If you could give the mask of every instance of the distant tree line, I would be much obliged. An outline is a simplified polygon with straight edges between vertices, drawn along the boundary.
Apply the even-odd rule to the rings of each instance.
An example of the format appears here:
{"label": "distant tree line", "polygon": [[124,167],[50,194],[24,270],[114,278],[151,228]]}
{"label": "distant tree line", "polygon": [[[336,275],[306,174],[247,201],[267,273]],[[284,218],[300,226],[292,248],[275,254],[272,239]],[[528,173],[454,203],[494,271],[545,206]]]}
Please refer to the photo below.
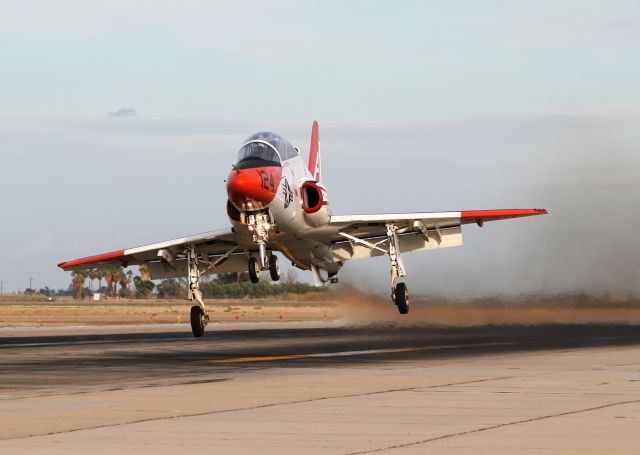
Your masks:
{"label": "distant tree line", "polygon": [[[298,281],[296,271],[292,269],[276,284],[267,279],[262,280],[256,284],[251,283],[247,272],[239,273],[234,272],[218,274],[211,278],[204,278],[200,283],[200,288],[205,298],[213,299],[220,298],[261,298],[289,294],[300,294],[325,289],[315,287],[306,283]],[[183,279],[167,279],[157,285],[157,298],[184,298],[187,294],[187,281]]]}
{"label": "distant tree line", "polygon": [[[81,300],[87,293],[99,292],[111,298],[119,297],[128,298],[150,298],[156,285],[150,280],[147,267],[144,265],[139,268],[140,276],[134,276],[133,271],[129,270],[125,271],[123,267],[114,267],[90,269],[81,271],[75,271],[71,273],[72,281],[71,285],[74,290],[74,298]],[[96,279],[98,282],[98,287],[94,290],[94,283]],[[101,285],[103,280],[105,281],[105,286]],[[88,279],[89,286],[86,285]]]}
{"label": "distant tree line", "polygon": [[[154,296],[154,290],[158,299],[182,299],[187,297],[187,279],[166,279],[161,281],[156,285],[150,278],[147,267],[144,265],[139,268],[139,275],[135,275],[131,270],[126,271],[121,267],[114,267],[72,272],[72,282],[69,289],[75,298],[79,300],[94,292],[100,292],[110,297],[149,299]],[[319,290],[309,284],[298,281],[296,272],[292,269],[276,284],[272,284],[269,279],[262,280],[257,284],[251,284],[247,273],[225,273],[203,278],[199,284],[205,298],[260,298],[288,294],[300,294]],[[98,283],[97,289],[93,286],[96,279]],[[105,285],[101,284],[104,279]]]}

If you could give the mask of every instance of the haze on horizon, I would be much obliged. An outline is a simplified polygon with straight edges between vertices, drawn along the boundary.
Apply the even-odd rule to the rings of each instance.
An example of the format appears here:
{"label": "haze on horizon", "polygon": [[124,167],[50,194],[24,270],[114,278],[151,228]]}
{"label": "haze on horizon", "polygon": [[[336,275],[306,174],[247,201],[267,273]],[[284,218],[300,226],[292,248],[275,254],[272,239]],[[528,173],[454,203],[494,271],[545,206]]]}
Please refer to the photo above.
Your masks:
{"label": "haze on horizon", "polygon": [[[640,252],[634,231],[640,220],[637,198],[640,193],[640,89],[640,5],[632,1],[592,2],[384,2],[273,2],[241,1],[230,4],[192,0],[173,4],[117,0],[101,6],[75,0],[34,2],[4,1],[0,22],[0,184],[2,222],[0,276],[6,292],[27,288],[30,273],[35,278],[34,287],[67,288],[71,278],[55,266],[64,260],[227,226],[224,181],[241,141],[256,130],[276,130],[307,152],[311,120],[319,119],[324,177],[334,213],[455,210],[512,207],[546,207],[550,216],[465,227],[463,248],[405,255],[411,291],[455,296],[568,292],[640,294]],[[382,258],[348,263],[340,274],[342,281],[364,284],[387,293],[388,262]]]}

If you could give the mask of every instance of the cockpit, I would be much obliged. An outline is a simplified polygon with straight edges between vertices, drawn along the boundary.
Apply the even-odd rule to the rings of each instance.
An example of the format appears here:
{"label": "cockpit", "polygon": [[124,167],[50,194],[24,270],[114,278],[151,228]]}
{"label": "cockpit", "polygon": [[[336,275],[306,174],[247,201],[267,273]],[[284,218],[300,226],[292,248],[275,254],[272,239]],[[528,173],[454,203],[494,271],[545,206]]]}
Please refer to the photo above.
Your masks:
{"label": "cockpit", "polygon": [[238,153],[238,158],[236,167],[240,169],[269,166],[282,166],[282,162],[299,155],[299,151],[284,138],[276,133],[268,132],[259,132],[246,139]]}

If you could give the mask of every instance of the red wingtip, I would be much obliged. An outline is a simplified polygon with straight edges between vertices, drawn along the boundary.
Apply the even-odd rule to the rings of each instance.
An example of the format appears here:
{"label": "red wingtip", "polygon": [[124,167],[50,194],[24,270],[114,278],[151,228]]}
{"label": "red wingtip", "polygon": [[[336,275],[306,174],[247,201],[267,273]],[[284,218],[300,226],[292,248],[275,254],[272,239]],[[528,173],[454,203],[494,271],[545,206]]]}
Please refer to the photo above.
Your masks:
{"label": "red wingtip", "polygon": [[73,267],[82,266],[107,260],[119,258],[124,256],[124,250],[120,250],[112,252],[74,260],[61,263],[57,266],[63,269]]}
{"label": "red wingtip", "polygon": [[508,209],[486,210],[461,211],[461,218],[477,218],[500,217],[515,217],[537,215],[545,214],[548,212],[544,209],[536,209]]}

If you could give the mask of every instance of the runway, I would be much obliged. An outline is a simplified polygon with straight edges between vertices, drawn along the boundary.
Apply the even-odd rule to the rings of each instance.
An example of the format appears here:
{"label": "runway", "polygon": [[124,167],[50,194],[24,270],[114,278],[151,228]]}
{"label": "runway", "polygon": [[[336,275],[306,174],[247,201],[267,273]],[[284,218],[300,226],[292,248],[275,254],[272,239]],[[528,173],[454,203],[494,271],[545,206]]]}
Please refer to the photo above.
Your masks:
{"label": "runway", "polygon": [[46,445],[48,453],[111,453],[125,450],[135,453],[174,453],[180,449],[203,454],[216,449],[226,453],[381,453],[479,453],[522,450],[533,452],[584,453],[633,453],[640,439],[635,429],[640,422],[640,327],[627,325],[576,325],[447,327],[357,326],[331,323],[230,324],[209,327],[204,339],[193,339],[186,325],[0,330],[0,451],[7,453],[32,453]]}

